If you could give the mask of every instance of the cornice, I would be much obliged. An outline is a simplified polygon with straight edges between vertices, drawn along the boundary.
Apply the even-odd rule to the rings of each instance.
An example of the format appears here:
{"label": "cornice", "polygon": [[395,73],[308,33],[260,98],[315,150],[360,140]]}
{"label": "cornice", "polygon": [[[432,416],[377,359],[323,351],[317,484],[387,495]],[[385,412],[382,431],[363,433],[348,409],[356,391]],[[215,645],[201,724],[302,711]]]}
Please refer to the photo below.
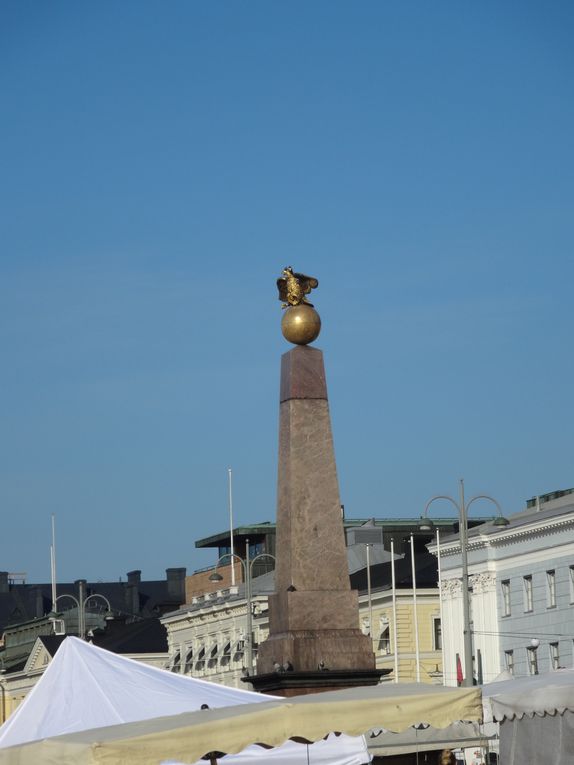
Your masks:
{"label": "cornice", "polygon": [[[530,524],[513,528],[502,528],[499,532],[470,537],[467,542],[467,551],[484,549],[491,547],[502,547],[516,544],[528,539],[538,539],[557,534],[565,530],[574,529],[574,516],[546,519],[536,524]],[[448,543],[440,543],[441,558],[460,555],[461,546],[459,537],[456,541]],[[437,555],[437,547],[434,543],[428,548],[432,554]]]}

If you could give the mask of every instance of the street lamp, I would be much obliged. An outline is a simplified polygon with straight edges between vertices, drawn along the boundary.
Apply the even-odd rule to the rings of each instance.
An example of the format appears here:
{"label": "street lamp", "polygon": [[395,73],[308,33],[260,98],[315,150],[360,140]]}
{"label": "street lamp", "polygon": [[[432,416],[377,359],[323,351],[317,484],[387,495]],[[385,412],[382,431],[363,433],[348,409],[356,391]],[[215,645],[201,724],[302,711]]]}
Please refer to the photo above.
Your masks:
{"label": "street lamp", "polygon": [[530,642],[530,646],[528,650],[529,654],[529,668],[530,674],[537,675],[539,674],[538,665],[538,659],[537,652],[540,645],[540,640],[537,638],[532,638]]}
{"label": "street lamp", "polygon": [[82,588],[80,591],[80,599],[70,594],[62,594],[57,597],[54,603],[63,598],[70,598],[75,603],[78,610],[78,630],[80,639],[85,639],[85,615],[87,602],[93,598],[100,598],[104,600],[107,606],[107,614],[112,615],[112,609],[109,601],[104,595],[97,593],[91,594],[84,598],[82,595]]}
{"label": "street lamp", "polygon": [[490,496],[483,494],[474,496],[466,504],[464,494],[464,480],[460,478],[460,498],[458,504],[452,497],[445,495],[436,495],[428,501],[419,524],[419,530],[432,531],[434,524],[427,516],[430,505],[435,501],[440,499],[449,501],[455,506],[459,513],[462,568],[463,629],[464,647],[464,665],[465,669],[463,681],[463,686],[473,686],[472,639],[470,624],[470,602],[468,564],[468,511],[472,503],[480,499],[491,501],[497,507],[498,515],[493,523],[497,526],[506,526],[509,522],[503,517],[501,508],[497,500]]}
{"label": "street lamp", "polygon": [[245,592],[247,612],[247,623],[246,627],[247,637],[246,643],[247,653],[247,675],[253,675],[253,652],[252,629],[252,591],[251,587],[253,566],[256,561],[262,558],[270,558],[276,562],[276,557],[268,553],[262,553],[255,556],[250,561],[249,554],[249,539],[246,537],[246,560],[233,553],[227,553],[221,556],[215,564],[214,571],[209,577],[209,581],[216,582],[222,581],[223,577],[218,573],[217,569],[224,559],[236,560],[243,566],[245,586]]}

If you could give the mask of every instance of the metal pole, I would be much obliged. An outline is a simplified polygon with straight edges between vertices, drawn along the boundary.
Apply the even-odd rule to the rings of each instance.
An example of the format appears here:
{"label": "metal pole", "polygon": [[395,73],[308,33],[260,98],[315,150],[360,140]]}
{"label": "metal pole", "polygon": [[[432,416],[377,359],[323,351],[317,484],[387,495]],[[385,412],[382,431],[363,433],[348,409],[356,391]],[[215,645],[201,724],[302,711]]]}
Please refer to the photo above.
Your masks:
{"label": "metal pole", "polygon": [[[2,693],[1,719],[2,725],[6,720],[7,716],[6,693],[6,689],[4,683],[5,681],[3,675],[0,679],[0,686]],[[1,671],[4,672],[4,666]]]}
{"label": "metal pole", "polygon": [[228,468],[228,478],[229,500],[229,512],[230,534],[230,543],[231,565],[231,585],[234,587],[236,583],[235,574],[234,542],[233,513],[232,490],[232,472],[231,468]]}
{"label": "metal pole", "polygon": [[445,659],[443,627],[443,600],[442,589],[441,566],[440,539],[440,532],[437,527],[436,534],[438,570],[439,603],[439,608],[441,631],[441,655],[443,678],[443,685],[446,685]]}
{"label": "metal pole", "polygon": [[410,541],[411,545],[411,561],[412,573],[413,595],[414,626],[415,638],[416,671],[417,682],[420,682],[420,653],[419,646],[418,623],[417,601],[416,594],[416,576],[414,550],[414,538],[412,532]]}
{"label": "metal pole", "polygon": [[464,662],[464,671],[463,686],[473,686],[472,638],[470,624],[470,604],[467,539],[468,531],[464,491],[464,480],[460,478],[460,502],[459,506],[462,572],[462,593],[463,615]]}
{"label": "metal pole", "polygon": [[53,513],[51,517],[52,534],[51,557],[51,579],[52,601],[52,612],[56,612],[57,589],[56,578],[56,554],[55,531],[55,516]]}
{"label": "metal pole", "polygon": [[367,575],[368,606],[369,624],[369,636],[371,639],[371,646],[373,643],[372,605],[371,575],[370,568],[370,544],[366,544]]}
{"label": "metal pole", "polygon": [[79,586],[79,595],[78,602],[79,606],[78,611],[78,618],[79,636],[82,641],[85,637],[85,592],[84,581],[80,579]]}
{"label": "metal pole", "polygon": [[398,632],[397,625],[397,612],[396,593],[395,570],[394,539],[391,537],[391,565],[392,587],[393,620],[394,661],[394,670],[395,682],[399,683],[399,662],[397,636]]}
{"label": "metal pole", "polygon": [[253,656],[252,633],[252,605],[251,582],[251,567],[249,557],[249,539],[246,537],[246,554],[245,575],[246,581],[245,585],[246,595],[247,617],[247,670],[250,677],[253,673]]}

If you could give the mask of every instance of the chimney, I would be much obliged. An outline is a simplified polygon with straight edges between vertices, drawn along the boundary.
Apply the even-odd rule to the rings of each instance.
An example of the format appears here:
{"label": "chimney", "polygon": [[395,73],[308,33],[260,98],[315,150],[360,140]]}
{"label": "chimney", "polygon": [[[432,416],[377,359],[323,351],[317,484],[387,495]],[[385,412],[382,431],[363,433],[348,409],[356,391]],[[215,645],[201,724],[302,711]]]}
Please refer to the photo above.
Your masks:
{"label": "chimney", "polygon": [[170,599],[181,605],[185,603],[185,591],[186,567],[180,567],[178,568],[170,568],[166,569],[167,587],[169,600]]}
{"label": "chimney", "polygon": [[134,615],[138,615],[140,611],[139,586],[141,579],[141,570],[133,570],[127,573],[126,598],[126,608],[129,613]]}
{"label": "chimney", "polygon": [[3,571],[0,574],[0,593],[9,593],[9,572]]}
{"label": "chimney", "polygon": [[44,602],[43,595],[41,587],[33,587],[32,590],[34,601],[34,616],[37,618],[41,618],[44,614]]}

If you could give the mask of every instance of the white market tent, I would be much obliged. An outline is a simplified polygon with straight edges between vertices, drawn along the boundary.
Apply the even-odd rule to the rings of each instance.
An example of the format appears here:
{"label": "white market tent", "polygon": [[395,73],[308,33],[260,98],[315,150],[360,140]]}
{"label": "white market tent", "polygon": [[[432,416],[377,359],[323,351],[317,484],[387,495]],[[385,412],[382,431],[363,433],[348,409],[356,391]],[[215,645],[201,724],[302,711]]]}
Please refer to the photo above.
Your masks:
{"label": "white market tent", "polygon": [[556,765],[571,765],[574,761],[574,669],[562,669],[548,673],[491,683],[482,687],[485,722],[496,721],[500,723],[500,760],[506,765],[523,765],[530,762],[547,762]]}
{"label": "white market tent", "polygon": [[515,678],[505,673],[506,678],[482,686],[483,706],[483,723],[458,721],[443,729],[419,726],[399,733],[377,730],[372,731],[367,738],[369,750],[374,755],[383,756],[443,748],[458,748],[494,745],[499,749],[501,762],[505,765],[521,765],[532,762],[550,762],[554,765],[572,765],[574,761],[574,669],[564,669],[539,675]]}
{"label": "white market tent", "polygon": [[[479,688],[449,688],[419,684],[385,684],[373,687],[349,689],[289,699],[269,701],[267,697],[217,686],[218,693],[247,695],[250,702],[154,718],[82,731],[76,723],[76,732],[38,740],[32,741],[0,750],[0,763],[24,765],[51,763],[80,765],[104,762],[108,765],[155,765],[167,759],[192,762],[212,751],[222,751],[234,755],[244,750],[247,745],[257,743],[279,748],[268,751],[257,749],[267,762],[277,762],[275,752],[283,750],[282,743],[303,754],[303,762],[313,764],[317,745],[301,747],[286,741],[291,738],[320,742],[320,746],[331,744],[332,736],[325,742],[319,741],[333,731],[355,736],[378,725],[399,732],[420,721],[443,728],[456,719],[479,720],[482,714]],[[178,681],[199,683],[204,688],[197,704],[209,703],[205,693],[212,684],[180,677]],[[119,682],[133,684],[133,695],[142,696],[142,686],[130,676]],[[338,752],[344,739],[338,736],[331,754]],[[165,712],[163,705],[155,704],[155,715]],[[6,743],[0,728],[0,745]],[[335,762],[328,755],[322,762]],[[151,670],[162,675],[172,676],[159,670]]]}
{"label": "white market tent", "polygon": [[[95,736],[108,727],[151,720],[155,718],[197,711],[206,703],[210,709],[265,703],[274,698],[242,689],[236,689],[158,669],[104,650],[74,637],[67,637],[41,678],[26,698],[0,729],[0,763],[13,757],[14,747],[88,730]],[[227,765],[255,765],[263,755],[273,765],[306,765],[308,761],[313,765],[361,765],[370,759],[363,739],[344,736],[323,741],[308,747],[289,741],[269,752],[253,745],[239,755],[225,757]]]}
{"label": "white market tent", "polygon": [[498,740],[498,726],[495,722],[484,726],[477,722],[456,721],[444,728],[438,728],[427,726],[414,726],[405,731],[395,733],[384,730],[373,730],[366,737],[369,752],[375,756],[381,757],[404,754],[414,752],[425,752],[445,749],[484,748],[491,748],[493,742]]}

